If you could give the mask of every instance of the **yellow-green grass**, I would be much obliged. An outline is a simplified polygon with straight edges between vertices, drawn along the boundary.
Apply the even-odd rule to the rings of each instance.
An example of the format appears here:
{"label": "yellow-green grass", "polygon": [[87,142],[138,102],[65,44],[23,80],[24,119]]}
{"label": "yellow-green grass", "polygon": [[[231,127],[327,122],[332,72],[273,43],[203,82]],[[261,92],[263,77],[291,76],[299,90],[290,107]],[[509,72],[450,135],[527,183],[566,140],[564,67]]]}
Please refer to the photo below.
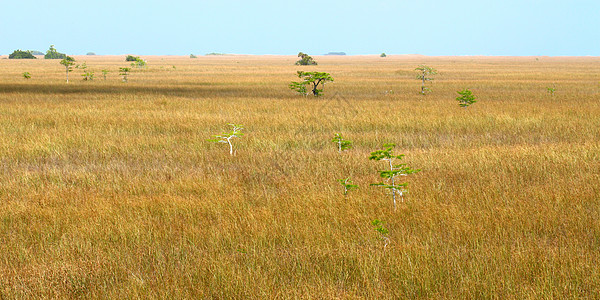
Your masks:
{"label": "yellow-green grass", "polygon": [[[55,60],[0,60],[0,298],[315,298],[481,298],[512,299],[535,298],[596,298],[600,293],[600,60],[596,58],[500,57],[431,57],[413,56],[315,57],[319,66],[297,67],[293,56],[147,57],[148,69],[131,71],[128,83],[121,83],[117,68],[128,66],[123,56],[77,56],[96,75],[92,82],[81,81],[81,69],[75,69],[66,85],[64,68]],[[394,212],[389,194],[368,184],[381,181],[377,174],[386,164],[368,160],[369,153],[390,142],[397,143],[396,152],[406,154],[403,161],[422,172],[407,177],[410,192]],[[336,81],[326,85],[323,98],[297,96],[287,86],[299,69],[330,72]],[[246,136],[233,140],[237,155],[230,158],[226,145],[208,142],[212,135],[228,130],[226,123],[244,124]],[[422,97],[414,68],[423,63],[438,69],[430,94]],[[330,140],[336,132],[353,141],[354,148],[340,155]],[[454,98],[467,87],[479,98],[470,108],[460,108]],[[345,197],[337,179],[350,177],[361,187]],[[379,218],[390,233],[388,247],[370,223]],[[29,81],[21,76],[23,71],[33,74]],[[111,70],[103,81],[101,69]],[[556,87],[553,97],[545,88]]]}

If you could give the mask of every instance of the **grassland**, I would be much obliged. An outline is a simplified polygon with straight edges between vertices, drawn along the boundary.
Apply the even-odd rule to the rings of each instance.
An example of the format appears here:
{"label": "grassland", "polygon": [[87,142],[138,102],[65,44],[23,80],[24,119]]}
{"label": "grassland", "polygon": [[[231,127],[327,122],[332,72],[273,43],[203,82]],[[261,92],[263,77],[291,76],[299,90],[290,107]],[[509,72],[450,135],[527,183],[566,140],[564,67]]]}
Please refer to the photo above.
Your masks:
{"label": "grassland", "polygon": [[[127,83],[120,83],[118,67],[127,65],[122,56],[75,57],[96,73],[96,80],[84,83],[77,68],[71,75],[71,84],[64,83],[64,68],[55,60],[0,60],[0,299],[45,298],[256,298],[326,299],[337,298],[532,299],[597,298],[600,292],[600,64],[599,58],[497,57],[426,57],[414,56],[316,57],[318,67],[294,67],[295,57],[215,56],[192,59],[180,57],[147,57],[149,68],[132,72]],[[397,152],[406,154],[404,162],[423,171],[408,178],[410,193],[395,212],[388,194],[368,184],[379,181],[376,171],[384,165],[367,159],[369,153],[387,142],[397,143]],[[336,81],[325,86],[325,95],[318,99],[296,95],[286,87],[299,69],[330,72]],[[211,135],[222,132],[230,122],[246,125],[246,136],[235,141],[237,155],[230,158],[226,145],[207,142]],[[423,63],[439,70],[430,95],[421,97],[413,69]],[[337,131],[355,142],[355,148],[340,155],[330,140]],[[470,88],[480,101],[465,110],[453,100],[463,88]],[[386,248],[370,222],[376,218],[385,222],[391,243]],[[361,187],[344,198],[337,179],[349,176]],[[100,69],[111,70],[104,82]],[[21,76],[23,71],[33,74],[28,81]],[[556,86],[554,97],[545,89]]]}

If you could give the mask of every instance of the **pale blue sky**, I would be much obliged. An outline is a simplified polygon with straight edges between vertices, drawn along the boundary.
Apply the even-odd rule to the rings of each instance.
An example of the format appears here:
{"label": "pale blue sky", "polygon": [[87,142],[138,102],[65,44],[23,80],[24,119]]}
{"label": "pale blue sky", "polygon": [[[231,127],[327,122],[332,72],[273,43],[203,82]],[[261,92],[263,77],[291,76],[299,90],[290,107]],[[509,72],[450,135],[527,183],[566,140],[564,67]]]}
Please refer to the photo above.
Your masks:
{"label": "pale blue sky", "polygon": [[600,56],[600,0],[500,0],[496,1],[476,0],[387,1],[383,0],[362,1],[318,0],[286,1],[259,0],[249,1],[204,1],[80,0],[30,1],[0,0],[0,54],[6,55],[19,48],[46,51],[51,43],[60,51],[71,55],[84,54],[90,51],[100,54],[181,55],[215,52],[249,54],[296,54],[301,51],[314,55],[335,51],[343,51],[349,54],[377,54],[383,52],[390,54],[461,55],[499,55]]}

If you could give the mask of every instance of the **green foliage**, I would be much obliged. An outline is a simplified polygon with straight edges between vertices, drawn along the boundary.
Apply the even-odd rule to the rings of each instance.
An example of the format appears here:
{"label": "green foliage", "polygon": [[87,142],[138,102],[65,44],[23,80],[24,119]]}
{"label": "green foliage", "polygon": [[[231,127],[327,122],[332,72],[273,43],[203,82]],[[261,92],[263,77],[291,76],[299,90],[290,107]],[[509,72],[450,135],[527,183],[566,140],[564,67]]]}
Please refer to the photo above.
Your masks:
{"label": "green foliage", "polygon": [[86,81],[92,81],[94,77],[94,72],[89,71],[85,71],[81,76],[83,76],[83,80]]}
{"label": "green foliage", "polygon": [[[310,86],[312,94],[316,97],[322,94],[325,83],[330,81],[333,82],[334,80],[329,73],[321,72],[311,72],[297,71],[297,76],[303,80],[299,82],[292,82],[289,84],[289,88],[296,91],[301,94],[308,95],[308,90],[307,86]],[[319,90],[319,85],[321,87]]]}
{"label": "green foliage", "polygon": [[30,52],[32,51],[23,51],[19,49],[20,50],[16,50],[11,53],[8,58],[11,59],[36,59],[36,57]]}
{"label": "green foliage", "polygon": [[45,55],[45,53],[40,51],[34,50],[29,50],[30,53],[34,55]]}
{"label": "green foliage", "polygon": [[212,139],[208,140],[212,142],[223,143],[227,143],[229,146],[230,151],[230,155],[233,156],[234,155],[233,146],[231,140],[236,137],[240,137],[244,135],[240,131],[244,129],[243,125],[239,124],[228,123],[227,125],[231,126],[232,127],[230,131],[217,135],[213,135],[214,139]]}
{"label": "green foliage", "polygon": [[372,152],[368,159],[378,161],[388,161],[388,169],[379,171],[380,177],[385,179],[385,182],[375,183],[371,184],[371,186],[378,186],[390,190],[392,195],[394,205],[394,209],[396,209],[396,193],[400,196],[403,202],[403,194],[407,192],[406,187],[409,183],[397,183],[396,180],[398,176],[406,176],[421,171],[417,169],[412,169],[405,164],[393,164],[396,159],[400,160],[405,156],[402,154],[396,155],[392,152],[396,144],[391,143],[383,145],[384,149]]}
{"label": "green foliage", "polygon": [[126,67],[120,67],[119,70],[119,75],[123,77],[122,81],[126,83],[127,81],[128,83],[128,73],[129,73],[131,69]]}
{"label": "green foliage", "polygon": [[380,57],[384,58],[387,57],[386,53],[381,53]]}
{"label": "green foliage", "polygon": [[197,58],[197,56],[193,54],[190,54],[190,58]]}
{"label": "green foliage", "polygon": [[28,79],[32,78],[31,77],[31,74],[29,72],[26,72],[22,73],[23,78]]}
{"label": "green foliage", "polygon": [[[146,67],[147,64],[145,60],[139,57],[134,57],[130,55],[126,58],[126,61],[134,61],[131,63],[131,67],[134,68],[142,68]],[[130,59],[133,58],[133,60]]]}
{"label": "green foliage", "polygon": [[552,96],[554,96],[555,90],[556,92],[556,88],[554,86],[552,87],[547,87],[547,92]]}
{"label": "green foliage", "polygon": [[420,93],[424,95],[428,92],[432,91],[431,90],[431,89],[425,86],[425,85],[427,81],[431,81],[433,80],[432,76],[438,74],[436,69],[430,67],[425,65],[421,65],[415,69],[415,71],[419,71],[418,75],[416,77],[417,79],[422,80],[421,92]]}
{"label": "green foliage", "polygon": [[344,195],[347,195],[350,190],[354,189],[358,188],[358,185],[353,184],[349,176],[348,178],[342,179],[338,179],[338,182],[343,186],[344,190]]}
{"label": "green foliage", "polygon": [[104,80],[106,80],[106,76],[109,72],[109,70],[104,69],[102,70],[101,71],[103,75]]}
{"label": "green foliage", "polygon": [[64,66],[66,70],[66,81],[68,84],[69,80],[69,72],[73,71],[72,70],[72,66],[75,65],[75,60],[73,57],[67,56],[65,58],[60,61],[60,64]]}
{"label": "green foliage", "polygon": [[129,62],[130,61],[135,62],[137,59],[141,59],[140,58],[132,55],[128,55],[127,54],[126,59],[125,61]]}
{"label": "green foliage", "polygon": [[467,89],[465,89],[461,91],[457,91],[457,92],[460,96],[456,98],[456,99],[461,107],[466,107],[476,102],[476,97],[471,93],[473,92]]}
{"label": "green foliage", "polygon": [[317,65],[317,62],[310,56],[309,55],[302,52],[299,52],[298,57],[302,58],[296,62],[295,65]]}
{"label": "green foliage", "polygon": [[349,140],[344,140],[340,133],[336,133],[332,140],[332,142],[336,143],[337,144],[338,152],[340,153],[343,151],[350,149],[352,146],[352,142]]}
{"label": "green foliage", "polygon": [[54,47],[54,45],[50,45],[50,46],[46,53],[44,57],[46,59],[66,59],[67,57],[67,55],[63,53],[59,53]]}
{"label": "green foliage", "polygon": [[376,219],[371,222],[371,223],[374,227],[375,225],[375,231],[385,236],[385,234],[386,236],[389,232],[390,231],[383,226],[383,222],[377,219]]}
{"label": "green foliage", "polygon": [[389,231],[388,229],[384,227],[383,222],[378,219],[376,219],[371,222],[371,223],[374,227],[375,225],[375,231],[380,234],[379,235],[380,239],[384,240],[385,242],[384,249],[387,247],[390,241],[389,236],[388,238]]}

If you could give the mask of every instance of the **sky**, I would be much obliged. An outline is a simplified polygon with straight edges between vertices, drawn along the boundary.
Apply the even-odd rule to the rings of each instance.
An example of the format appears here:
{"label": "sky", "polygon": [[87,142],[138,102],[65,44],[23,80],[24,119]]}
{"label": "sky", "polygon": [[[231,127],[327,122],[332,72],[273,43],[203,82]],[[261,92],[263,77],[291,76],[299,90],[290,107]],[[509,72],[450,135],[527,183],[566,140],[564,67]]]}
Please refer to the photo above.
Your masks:
{"label": "sky", "polygon": [[35,0],[26,1],[0,0],[0,55],[6,55],[17,49],[46,51],[52,43],[59,52],[75,55],[93,52],[99,55],[133,54],[138,55],[201,55],[212,52],[243,54],[255,54],[294,55],[301,51],[315,56],[330,52],[345,52],[349,55],[378,54],[384,52],[388,54],[526,56],[600,56],[600,0],[465,0],[395,1],[313,0],[291,1],[260,0],[248,1],[229,0],[195,1],[173,0],[169,1],[139,0],[90,0],[86,1],[64,0],[47,1]]}

